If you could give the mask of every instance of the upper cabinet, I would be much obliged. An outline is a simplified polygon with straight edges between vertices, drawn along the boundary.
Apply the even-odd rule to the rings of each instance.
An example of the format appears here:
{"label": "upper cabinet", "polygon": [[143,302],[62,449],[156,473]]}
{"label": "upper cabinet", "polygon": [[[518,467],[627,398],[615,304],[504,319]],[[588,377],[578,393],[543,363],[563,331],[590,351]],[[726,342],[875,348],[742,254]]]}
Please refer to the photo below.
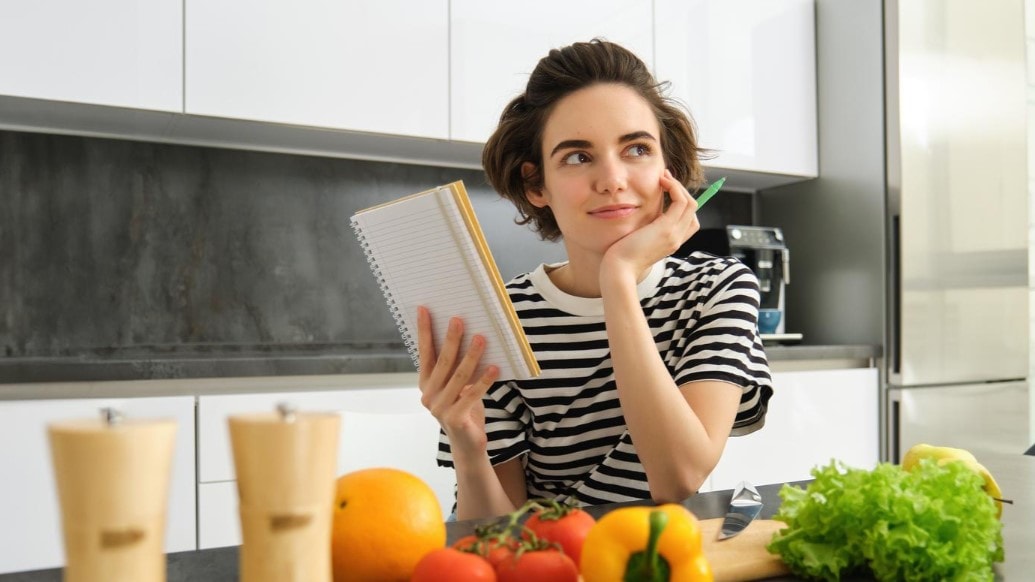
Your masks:
{"label": "upper cabinet", "polygon": [[0,95],[172,112],[182,112],[182,0],[39,0],[3,2],[0,6]]}
{"label": "upper cabinet", "polygon": [[622,44],[640,56],[662,81],[671,81],[671,95],[687,104],[699,127],[701,144],[718,154],[704,164],[730,177],[729,187],[753,190],[817,176],[815,0],[528,0],[515,9],[479,0],[263,0],[41,0],[0,3],[0,128],[67,133],[473,168],[480,168],[481,145],[491,134],[505,105],[522,90],[537,63],[550,49],[597,37]]}
{"label": "upper cabinet", "polygon": [[326,128],[443,139],[448,139],[449,89],[448,0],[381,0],[377,2],[347,2],[332,0],[276,0],[256,3],[250,0],[185,0],[185,112],[191,114]]}
{"label": "upper cabinet", "polygon": [[478,0],[452,0],[450,22],[451,94],[451,139],[482,143],[491,135],[506,104],[523,90],[530,74],[538,62],[550,49],[598,37],[621,44],[634,52],[650,65],[654,60],[652,4],[649,0],[580,0],[561,2],[542,0],[522,2],[519,9],[501,9],[500,4]]}
{"label": "upper cabinet", "polygon": [[656,77],[672,82],[672,95],[688,105],[698,126],[701,144],[718,154],[706,164],[715,167],[809,177],[818,176],[815,33],[815,9],[813,0],[654,0]]}

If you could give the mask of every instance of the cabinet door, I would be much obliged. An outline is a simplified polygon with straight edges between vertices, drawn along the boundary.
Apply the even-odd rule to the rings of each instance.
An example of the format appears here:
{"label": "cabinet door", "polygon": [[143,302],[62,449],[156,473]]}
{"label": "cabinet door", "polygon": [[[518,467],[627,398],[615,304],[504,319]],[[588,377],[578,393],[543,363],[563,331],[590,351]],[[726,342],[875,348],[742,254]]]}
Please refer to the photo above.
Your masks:
{"label": "cabinet door", "polygon": [[672,81],[672,95],[687,104],[698,125],[701,144],[719,154],[707,165],[734,169],[807,176],[818,174],[814,0],[655,0],[656,68],[658,79]]}
{"label": "cabinet door", "polygon": [[38,0],[0,2],[0,94],[23,97],[176,112],[182,112],[182,0]]}
{"label": "cabinet door", "polygon": [[825,465],[835,458],[851,466],[869,469],[879,463],[879,389],[877,369],[862,369],[773,373],[774,392],[763,428],[749,435],[730,438],[720,461],[712,473],[710,487],[715,490],[732,489],[740,480],[747,480],[755,485],[809,479],[811,469],[817,465]]}
{"label": "cabinet door", "polygon": [[452,470],[438,467],[436,460],[439,430],[437,422],[420,403],[420,393],[413,373],[411,383],[375,388],[319,392],[205,396],[199,398],[199,483],[200,547],[205,548],[239,544],[240,539],[234,469],[227,420],[230,415],[273,410],[278,402],[291,402],[301,410],[338,412],[342,418],[338,457],[338,475],[368,467],[391,467],[407,471],[421,478],[434,490],[446,515],[452,509],[455,478]]}
{"label": "cabinet door", "polygon": [[491,134],[505,105],[524,89],[530,74],[538,62],[550,49],[597,37],[616,42],[633,51],[651,67],[654,61],[652,20],[652,2],[644,0],[575,0],[563,2],[532,0],[504,8],[499,3],[476,0],[452,0],[450,13],[451,105],[451,139],[484,143]]}
{"label": "cabinet door", "polygon": [[261,2],[246,0],[185,0],[186,112],[192,114],[381,133],[436,138],[448,138],[448,0],[353,2],[330,0],[276,0]]}
{"label": "cabinet door", "polygon": [[0,403],[0,460],[4,476],[0,484],[0,573],[58,567],[64,564],[60,513],[46,428],[50,422],[97,417],[101,408],[114,406],[130,418],[172,418],[177,424],[171,481],[169,493],[165,549],[170,552],[196,550],[195,455],[194,396],[156,398],[56,400],[50,401],[5,401]]}

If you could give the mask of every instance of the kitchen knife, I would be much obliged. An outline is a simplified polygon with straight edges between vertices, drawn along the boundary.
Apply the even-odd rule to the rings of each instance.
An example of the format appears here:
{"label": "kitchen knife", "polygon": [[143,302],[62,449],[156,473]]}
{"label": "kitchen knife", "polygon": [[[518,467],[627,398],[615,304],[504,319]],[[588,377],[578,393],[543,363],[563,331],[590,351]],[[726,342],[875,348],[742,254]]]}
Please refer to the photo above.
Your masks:
{"label": "kitchen knife", "polygon": [[743,531],[760,512],[762,507],[761,497],[756,488],[746,481],[742,481],[734,489],[729,508],[726,514],[719,534],[718,539],[723,540],[733,537]]}

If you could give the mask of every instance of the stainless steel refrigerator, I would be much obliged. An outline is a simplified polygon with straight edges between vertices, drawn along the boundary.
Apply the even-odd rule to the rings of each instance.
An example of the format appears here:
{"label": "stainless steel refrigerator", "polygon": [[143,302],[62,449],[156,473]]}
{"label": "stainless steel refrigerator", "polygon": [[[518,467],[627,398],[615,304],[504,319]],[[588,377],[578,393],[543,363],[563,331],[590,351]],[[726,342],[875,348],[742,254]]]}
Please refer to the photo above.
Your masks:
{"label": "stainless steel refrigerator", "polygon": [[885,27],[888,244],[887,409],[887,458],[895,462],[910,445],[920,442],[973,449],[1021,453],[1031,445],[1029,432],[1028,195],[1024,0],[899,0],[885,2]]}

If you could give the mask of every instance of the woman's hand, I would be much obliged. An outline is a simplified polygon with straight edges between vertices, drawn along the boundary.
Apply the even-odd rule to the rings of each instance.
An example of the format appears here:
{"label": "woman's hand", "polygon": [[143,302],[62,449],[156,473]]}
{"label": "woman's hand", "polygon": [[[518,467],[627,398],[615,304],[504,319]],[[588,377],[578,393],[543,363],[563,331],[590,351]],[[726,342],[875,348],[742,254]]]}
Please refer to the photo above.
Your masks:
{"label": "woman's hand", "polygon": [[449,438],[453,454],[481,454],[486,450],[487,442],[482,398],[497,377],[499,370],[496,366],[488,365],[479,377],[474,377],[485,349],[485,339],[479,335],[472,336],[467,352],[461,355],[461,345],[464,333],[462,319],[451,317],[443,346],[437,351],[433,337],[430,312],[425,307],[418,307],[418,344],[420,368],[419,384],[422,395],[421,402],[437,420]]}
{"label": "woman's hand", "polygon": [[660,179],[661,190],[669,194],[670,202],[666,210],[662,205],[656,218],[649,224],[627,235],[612,245],[605,253],[601,277],[605,270],[628,266],[632,275],[637,276],[653,264],[676,251],[681,245],[701,228],[696,216],[697,203],[683,185],[666,169]]}

